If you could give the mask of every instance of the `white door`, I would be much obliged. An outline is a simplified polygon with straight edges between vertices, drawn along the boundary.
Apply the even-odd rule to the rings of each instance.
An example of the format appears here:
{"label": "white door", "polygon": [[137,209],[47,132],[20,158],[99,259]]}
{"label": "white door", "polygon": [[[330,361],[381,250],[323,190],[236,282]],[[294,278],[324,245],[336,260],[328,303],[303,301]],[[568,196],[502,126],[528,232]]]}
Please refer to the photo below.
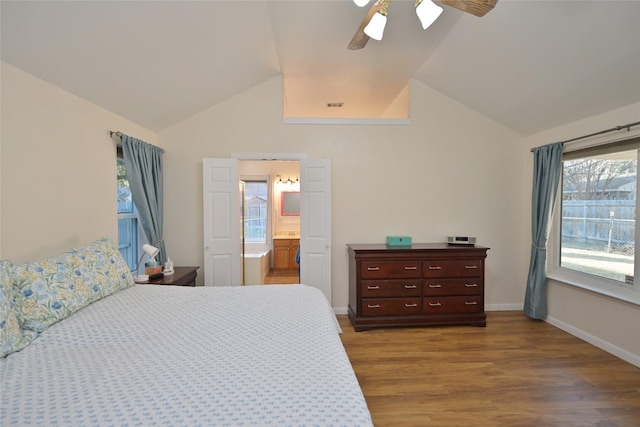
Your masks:
{"label": "white door", "polygon": [[330,159],[307,159],[301,161],[301,179],[300,222],[301,226],[300,255],[300,282],[321,289],[331,304],[331,182]]}
{"label": "white door", "polygon": [[[239,179],[237,159],[203,159],[204,250],[205,286],[240,285],[240,232],[237,226],[239,199]],[[331,303],[331,184],[330,163],[329,159],[300,159],[301,179],[301,233],[300,246],[301,258],[300,273],[301,283],[319,288]],[[262,156],[256,159],[272,158],[277,159],[278,153],[267,156]]]}
{"label": "white door", "polygon": [[241,245],[240,227],[238,227],[239,205],[240,207],[239,194],[238,163],[236,159],[203,159],[203,173],[204,255],[204,286],[236,286],[241,284],[241,261],[240,257]]}

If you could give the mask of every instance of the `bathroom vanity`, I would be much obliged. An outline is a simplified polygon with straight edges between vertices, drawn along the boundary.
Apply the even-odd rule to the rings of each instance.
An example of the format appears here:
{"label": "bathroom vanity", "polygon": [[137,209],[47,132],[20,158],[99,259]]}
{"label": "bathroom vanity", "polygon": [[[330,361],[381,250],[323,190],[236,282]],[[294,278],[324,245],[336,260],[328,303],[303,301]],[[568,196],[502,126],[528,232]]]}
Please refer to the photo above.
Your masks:
{"label": "bathroom vanity", "polygon": [[294,271],[298,271],[298,265],[296,261],[296,256],[298,249],[300,240],[299,237],[282,236],[282,237],[277,236],[273,238],[274,256],[274,272]]}

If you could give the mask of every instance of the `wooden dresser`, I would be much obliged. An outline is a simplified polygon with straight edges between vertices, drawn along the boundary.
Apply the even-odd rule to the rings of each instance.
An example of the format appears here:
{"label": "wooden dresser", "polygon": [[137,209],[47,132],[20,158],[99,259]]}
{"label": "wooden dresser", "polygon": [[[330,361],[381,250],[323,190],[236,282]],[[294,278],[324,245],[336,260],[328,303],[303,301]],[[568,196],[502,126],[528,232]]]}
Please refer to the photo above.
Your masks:
{"label": "wooden dresser", "polygon": [[391,247],[384,244],[349,244],[349,302],[348,313],[355,330],[361,331],[376,327],[427,325],[471,324],[477,326],[486,326],[486,316],[484,310],[484,262],[489,248],[477,246],[449,245],[445,243],[430,243],[401,247]]}

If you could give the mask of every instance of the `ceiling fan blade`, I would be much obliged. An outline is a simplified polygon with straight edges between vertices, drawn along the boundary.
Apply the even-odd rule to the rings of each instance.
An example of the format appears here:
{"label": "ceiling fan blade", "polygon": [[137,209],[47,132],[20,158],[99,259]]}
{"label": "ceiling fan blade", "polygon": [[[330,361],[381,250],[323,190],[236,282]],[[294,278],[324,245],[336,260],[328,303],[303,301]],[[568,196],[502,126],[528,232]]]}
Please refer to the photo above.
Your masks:
{"label": "ceiling fan blade", "polygon": [[369,36],[364,33],[364,29],[369,23],[374,15],[382,6],[385,0],[377,0],[373,5],[363,20],[360,25],[348,46],[348,50],[356,50],[361,49],[365,47],[370,38]]}
{"label": "ceiling fan blade", "polygon": [[464,12],[469,13],[475,16],[482,17],[493,9],[498,1],[499,0],[434,0],[437,2],[460,10]]}

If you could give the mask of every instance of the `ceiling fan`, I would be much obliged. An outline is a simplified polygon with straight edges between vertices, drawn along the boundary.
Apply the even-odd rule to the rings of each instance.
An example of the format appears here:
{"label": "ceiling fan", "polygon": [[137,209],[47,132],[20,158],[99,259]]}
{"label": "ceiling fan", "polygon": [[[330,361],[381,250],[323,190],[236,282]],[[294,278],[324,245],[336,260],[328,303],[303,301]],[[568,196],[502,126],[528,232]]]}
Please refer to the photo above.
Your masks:
{"label": "ceiling fan", "polygon": [[[387,10],[392,0],[377,0],[369,10],[348,46],[349,50],[356,50],[364,48],[370,38],[381,40],[387,17]],[[482,17],[494,8],[498,0],[434,0],[437,2],[460,10],[478,17]],[[424,29],[428,28],[438,17],[443,9],[430,0],[415,0],[416,12]],[[369,3],[369,0],[353,0],[356,5],[362,7]]]}

